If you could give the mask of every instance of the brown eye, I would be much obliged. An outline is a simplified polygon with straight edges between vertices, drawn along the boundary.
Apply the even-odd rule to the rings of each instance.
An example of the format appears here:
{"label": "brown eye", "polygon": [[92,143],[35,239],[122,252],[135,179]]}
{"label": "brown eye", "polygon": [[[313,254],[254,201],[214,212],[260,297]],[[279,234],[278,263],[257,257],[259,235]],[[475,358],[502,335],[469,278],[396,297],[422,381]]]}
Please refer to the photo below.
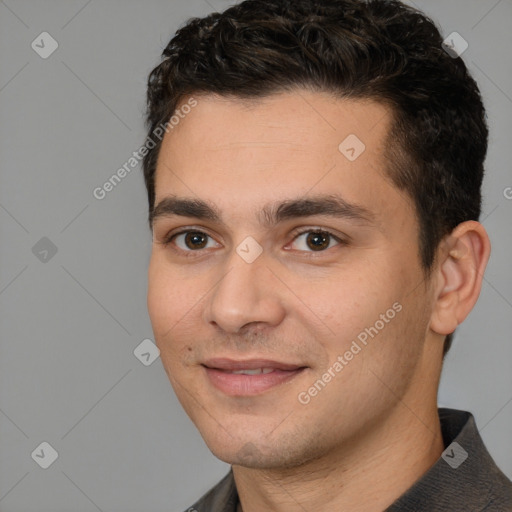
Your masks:
{"label": "brown eye", "polygon": [[322,232],[313,232],[308,234],[306,238],[306,242],[310,248],[316,251],[318,250],[322,250],[328,247],[329,243],[330,235]]}
{"label": "brown eye", "polygon": [[204,248],[207,244],[207,240],[208,236],[204,233],[191,231],[185,234],[184,242],[186,246],[190,249],[200,249]]}
{"label": "brown eye", "polygon": [[219,246],[215,242],[212,237],[205,233],[200,231],[189,230],[185,230],[178,233],[173,234],[167,237],[164,241],[164,246],[175,246],[174,249],[183,253],[187,253],[200,252],[201,249]]}
{"label": "brown eye", "polygon": [[298,250],[309,252],[322,252],[331,247],[334,240],[335,244],[343,243],[340,239],[329,232],[321,230],[309,230],[298,234],[294,240],[293,244],[298,244]]}

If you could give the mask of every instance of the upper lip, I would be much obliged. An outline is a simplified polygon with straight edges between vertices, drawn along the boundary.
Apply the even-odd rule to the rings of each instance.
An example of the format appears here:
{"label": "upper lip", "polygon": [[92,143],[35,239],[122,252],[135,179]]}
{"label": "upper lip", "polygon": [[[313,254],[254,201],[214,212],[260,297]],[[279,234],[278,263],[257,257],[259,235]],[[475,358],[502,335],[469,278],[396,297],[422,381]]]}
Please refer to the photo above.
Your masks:
{"label": "upper lip", "polygon": [[271,368],[278,370],[292,371],[303,368],[306,366],[298,364],[292,364],[266,359],[258,359],[236,360],[228,358],[213,358],[201,363],[208,368],[232,371],[248,369]]}

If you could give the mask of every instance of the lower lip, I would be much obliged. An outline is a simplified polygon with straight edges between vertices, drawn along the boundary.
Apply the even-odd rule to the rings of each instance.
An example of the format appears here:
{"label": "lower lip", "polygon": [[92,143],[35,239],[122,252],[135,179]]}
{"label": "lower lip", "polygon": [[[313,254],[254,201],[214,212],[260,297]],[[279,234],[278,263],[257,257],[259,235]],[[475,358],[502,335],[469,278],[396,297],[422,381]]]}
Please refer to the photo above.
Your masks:
{"label": "lower lip", "polygon": [[225,371],[205,367],[206,373],[211,383],[218,389],[227,395],[232,396],[254,396],[262,393],[274,387],[289,381],[304,371],[305,367],[293,371],[275,370],[272,372],[264,374],[249,375],[229,373]]}

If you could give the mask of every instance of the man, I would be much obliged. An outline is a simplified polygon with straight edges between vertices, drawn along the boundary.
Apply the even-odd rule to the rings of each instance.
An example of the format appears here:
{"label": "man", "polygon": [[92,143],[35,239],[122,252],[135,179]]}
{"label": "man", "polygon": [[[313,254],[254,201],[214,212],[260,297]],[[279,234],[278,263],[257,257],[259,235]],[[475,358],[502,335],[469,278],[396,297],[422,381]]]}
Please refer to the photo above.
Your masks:
{"label": "man", "polygon": [[154,246],[149,267],[148,309],[164,367],[180,402],[214,455],[233,466],[228,475],[188,510],[193,511],[427,511],[512,511],[512,484],[490,458],[469,412],[437,408],[437,393],[443,359],[455,330],[476,304],[490,250],[488,235],[478,220],[488,132],[479,91],[461,59],[443,47],[439,32],[425,15],[397,1],[317,0],[248,0],[221,13],[189,21],[170,42],[149,79],[147,120],[152,146],[143,160]]}

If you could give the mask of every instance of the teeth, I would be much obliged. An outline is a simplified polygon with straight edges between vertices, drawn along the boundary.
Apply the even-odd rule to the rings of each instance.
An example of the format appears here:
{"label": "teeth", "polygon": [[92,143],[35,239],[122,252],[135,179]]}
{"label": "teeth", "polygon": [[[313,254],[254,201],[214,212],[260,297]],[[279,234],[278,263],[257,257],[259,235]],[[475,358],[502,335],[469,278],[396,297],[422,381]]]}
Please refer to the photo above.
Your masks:
{"label": "teeth", "polygon": [[250,375],[265,374],[271,373],[275,369],[271,368],[259,368],[255,369],[246,369],[229,372],[229,373],[236,374]]}

